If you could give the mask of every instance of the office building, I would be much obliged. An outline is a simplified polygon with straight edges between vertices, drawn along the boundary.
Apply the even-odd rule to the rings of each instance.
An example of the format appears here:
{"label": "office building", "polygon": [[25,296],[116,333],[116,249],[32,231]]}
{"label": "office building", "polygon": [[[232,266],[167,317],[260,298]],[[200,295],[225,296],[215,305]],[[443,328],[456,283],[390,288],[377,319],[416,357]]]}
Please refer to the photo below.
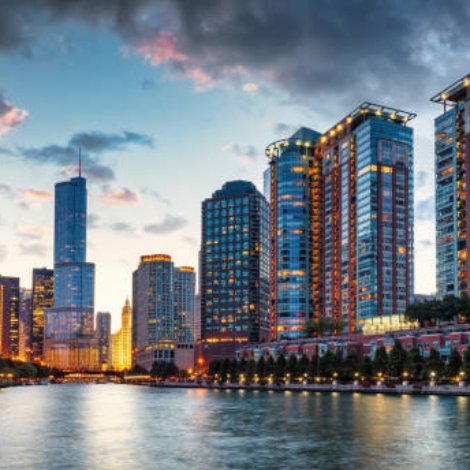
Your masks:
{"label": "office building", "polygon": [[185,266],[181,267],[176,267],[174,273],[174,306],[175,310],[176,338],[178,342],[185,343],[194,343],[194,321],[195,289],[196,275],[193,267]]}
{"label": "office building", "polygon": [[305,337],[307,328],[322,317],[331,318],[336,333],[360,331],[365,321],[373,317],[403,312],[413,296],[413,134],[407,123],[416,115],[406,112],[365,102],[323,134],[302,127],[293,137],[270,144],[267,149],[271,170],[271,295],[270,304],[272,339]]}
{"label": "office building", "polygon": [[111,336],[111,368],[115,371],[129,371],[132,367],[132,310],[128,299],[127,298],[125,304],[122,310],[121,323],[121,328]]}
{"label": "office building", "polygon": [[107,312],[98,312],[96,316],[96,320],[95,335],[98,343],[99,357],[99,362],[101,370],[106,371],[109,367],[111,358],[110,355],[111,326],[111,314]]}
{"label": "office building", "polygon": [[0,276],[0,354],[4,357],[16,358],[19,354],[19,299],[20,293],[19,278],[13,277]]}
{"label": "office building", "polygon": [[45,337],[45,360],[48,365],[67,370],[93,370],[99,368],[97,343],[94,337],[94,264],[86,262],[86,233],[87,199],[86,180],[80,175],[68,181],[57,183],[55,187],[54,261],[54,306],[46,310]]}
{"label": "office building", "polygon": [[201,303],[201,338],[204,345],[204,355],[214,358],[233,356],[239,343],[263,341],[269,337],[269,317],[268,313],[269,291],[269,205],[265,198],[252,183],[245,181],[232,181],[226,183],[202,203],[202,231],[200,287]]}
{"label": "office building", "polygon": [[45,310],[53,306],[54,296],[54,273],[52,269],[42,268],[33,268],[32,285],[32,303],[31,336],[31,357],[34,362],[41,362],[44,358],[44,334]]}
{"label": "office building", "polygon": [[468,170],[470,162],[470,118],[469,97],[470,76],[465,76],[452,84],[433,97],[432,101],[443,106],[442,112],[435,120],[435,173],[436,189],[435,198],[436,232],[436,256],[437,296],[441,298],[447,295],[461,296],[465,294],[470,295],[470,257],[468,251],[470,244],[470,231],[468,215],[469,210],[466,201],[470,199],[470,174]]}
{"label": "office building", "polygon": [[19,324],[19,358],[23,361],[29,361],[31,358],[31,336],[32,314],[32,289],[20,288]]}

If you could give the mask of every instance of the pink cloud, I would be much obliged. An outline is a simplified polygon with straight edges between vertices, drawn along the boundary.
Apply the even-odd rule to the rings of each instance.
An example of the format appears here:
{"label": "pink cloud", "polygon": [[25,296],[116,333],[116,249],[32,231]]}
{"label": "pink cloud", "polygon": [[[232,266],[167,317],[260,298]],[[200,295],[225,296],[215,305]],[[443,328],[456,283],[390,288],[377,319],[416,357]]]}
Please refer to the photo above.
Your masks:
{"label": "pink cloud", "polygon": [[29,114],[26,110],[15,107],[0,94],[0,136],[6,134],[26,120]]}
{"label": "pink cloud", "polygon": [[54,198],[53,197],[52,193],[48,191],[44,191],[38,190],[31,188],[26,188],[21,190],[21,194],[23,198],[31,200],[44,202],[46,201],[50,201]]}
{"label": "pink cloud", "polygon": [[242,88],[243,88],[244,91],[248,93],[256,93],[258,90],[259,92],[259,85],[258,85],[255,83],[248,82],[250,83],[245,83]]}
{"label": "pink cloud", "polygon": [[159,65],[163,63],[174,62],[184,62],[189,58],[177,49],[176,40],[172,33],[167,31],[160,31],[152,38],[139,45],[136,49],[139,54],[154,65]]}
{"label": "pink cloud", "polygon": [[102,198],[104,202],[111,205],[122,204],[137,204],[139,201],[139,197],[137,193],[127,188],[120,188],[114,191],[107,192],[102,195]]}

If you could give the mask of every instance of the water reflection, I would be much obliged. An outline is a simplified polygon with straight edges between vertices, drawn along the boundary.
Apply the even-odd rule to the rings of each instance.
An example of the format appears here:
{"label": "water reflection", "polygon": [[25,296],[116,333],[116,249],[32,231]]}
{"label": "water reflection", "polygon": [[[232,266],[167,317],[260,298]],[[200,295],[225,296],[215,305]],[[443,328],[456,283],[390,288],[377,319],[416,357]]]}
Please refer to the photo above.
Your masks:
{"label": "water reflection", "polygon": [[169,469],[326,468],[400,468],[453,469],[468,468],[470,433],[470,402],[469,398],[396,396],[328,393],[274,393],[242,391],[172,390],[115,385],[63,385],[59,386],[17,388],[0,391],[0,469],[131,469]]}

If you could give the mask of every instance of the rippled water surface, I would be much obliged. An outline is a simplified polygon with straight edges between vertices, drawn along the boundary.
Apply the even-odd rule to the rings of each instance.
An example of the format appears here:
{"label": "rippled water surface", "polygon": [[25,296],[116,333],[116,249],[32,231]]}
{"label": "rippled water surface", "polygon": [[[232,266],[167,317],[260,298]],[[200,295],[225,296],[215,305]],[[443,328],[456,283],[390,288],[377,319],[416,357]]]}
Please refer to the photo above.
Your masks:
{"label": "rippled water surface", "polygon": [[163,389],[111,384],[107,385],[59,385],[13,388],[0,390],[0,469],[164,469],[308,469],[347,468],[470,469],[470,399],[461,397],[423,397],[314,393],[226,391]]}

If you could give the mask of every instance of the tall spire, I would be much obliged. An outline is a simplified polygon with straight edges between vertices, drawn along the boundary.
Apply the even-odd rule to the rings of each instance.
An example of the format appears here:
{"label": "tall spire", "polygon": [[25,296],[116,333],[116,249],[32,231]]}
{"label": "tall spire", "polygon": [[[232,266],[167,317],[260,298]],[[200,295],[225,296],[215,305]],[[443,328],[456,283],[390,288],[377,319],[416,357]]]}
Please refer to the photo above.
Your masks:
{"label": "tall spire", "polygon": [[81,148],[79,145],[79,163],[78,167],[79,177],[83,176],[82,175],[82,161],[81,152]]}

